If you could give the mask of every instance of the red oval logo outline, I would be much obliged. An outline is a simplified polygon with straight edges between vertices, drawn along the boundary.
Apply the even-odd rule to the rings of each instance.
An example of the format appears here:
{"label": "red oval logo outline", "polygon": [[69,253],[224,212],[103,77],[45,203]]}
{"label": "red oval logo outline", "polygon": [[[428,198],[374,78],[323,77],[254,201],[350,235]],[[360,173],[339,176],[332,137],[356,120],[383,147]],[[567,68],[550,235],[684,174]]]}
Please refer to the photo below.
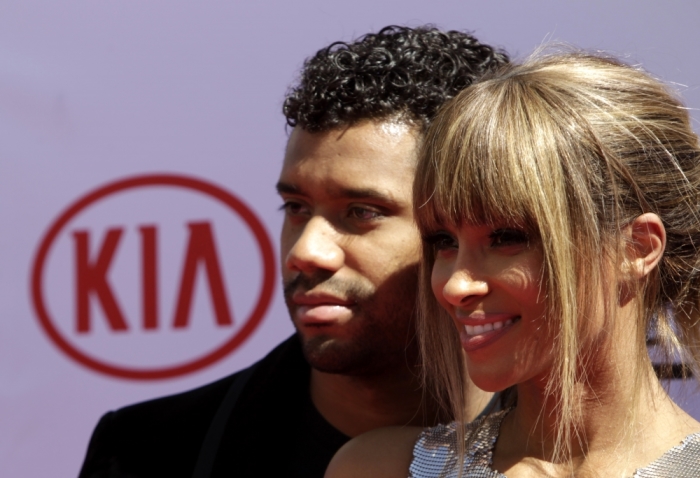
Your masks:
{"label": "red oval logo outline", "polygon": [[[251,210],[245,204],[230,193],[219,187],[201,180],[173,174],[158,174],[131,177],[106,184],[81,197],[60,214],[45,234],[36,254],[32,270],[32,292],[33,304],[41,326],[55,344],[70,357],[86,367],[104,374],[126,379],[149,380],[171,378],[191,373],[206,367],[225,357],[242,344],[259,325],[268,309],[273,295],[276,273],[275,258],[271,241],[263,225]],[[96,201],[106,196],[128,189],[154,185],[179,187],[201,192],[222,202],[242,218],[253,234],[259,247],[263,260],[263,282],[261,291],[253,310],[241,329],[228,341],[213,351],[183,364],[163,368],[137,369],[113,365],[94,358],[78,350],[54,327],[43,300],[42,279],[43,268],[52,244],[65,225],[76,215]]]}

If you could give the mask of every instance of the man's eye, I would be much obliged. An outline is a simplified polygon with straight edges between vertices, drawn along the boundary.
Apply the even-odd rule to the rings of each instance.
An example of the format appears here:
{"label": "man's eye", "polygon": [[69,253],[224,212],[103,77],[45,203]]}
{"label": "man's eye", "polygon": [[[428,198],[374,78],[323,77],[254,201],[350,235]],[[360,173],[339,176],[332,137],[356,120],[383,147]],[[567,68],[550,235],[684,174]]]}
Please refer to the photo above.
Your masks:
{"label": "man's eye", "polygon": [[371,209],[360,207],[353,207],[349,209],[348,214],[351,218],[362,220],[370,220],[375,219],[383,215],[379,212]]}
{"label": "man's eye", "polygon": [[285,211],[286,214],[291,215],[299,215],[304,213],[306,209],[301,203],[294,201],[285,201],[283,205],[279,209]]}
{"label": "man's eye", "polygon": [[458,246],[457,242],[454,237],[447,233],[443,232],[437,232],[439,233],[432,234],[428,236],[424,239],[435,251],[450,249],[456,249]]}
{"label": "man's eye", "polygon": [[501,229],[497,229],[491,232],[489,236],[491,243],[491,247],[504,247],[518,245],[527,245],[529,242],[529,237],[528,233],[519,229],[503,228]]}

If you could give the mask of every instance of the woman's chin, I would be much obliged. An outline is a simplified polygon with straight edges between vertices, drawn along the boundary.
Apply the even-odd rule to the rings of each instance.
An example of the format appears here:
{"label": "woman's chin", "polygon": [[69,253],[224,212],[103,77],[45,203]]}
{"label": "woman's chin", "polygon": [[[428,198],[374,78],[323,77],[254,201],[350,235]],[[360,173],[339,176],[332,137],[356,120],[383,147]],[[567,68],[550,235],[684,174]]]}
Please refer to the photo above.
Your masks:
{"label": "woman's chin", "polygon": [[473,383],[482,390],[489,392],[500,392],[516,384],[508,377],[499,377],[492,375],[477,373],[473,373],[470,371],[470,376]]}

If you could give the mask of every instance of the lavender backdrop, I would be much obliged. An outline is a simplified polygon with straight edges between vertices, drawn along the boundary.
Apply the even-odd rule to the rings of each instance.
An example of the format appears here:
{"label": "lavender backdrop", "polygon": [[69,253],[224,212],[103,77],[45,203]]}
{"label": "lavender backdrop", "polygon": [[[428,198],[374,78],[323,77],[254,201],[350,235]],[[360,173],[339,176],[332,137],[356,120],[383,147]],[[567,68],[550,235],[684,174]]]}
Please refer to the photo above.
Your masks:
{"label": "lavender backdrop", "polygon": [[[82,365],[62,351],[39,323],[32,294],[32,267],[48,228],[70,204],[102,185],[128,177],[159,173],[176,174],[212,183],[244,202],[263,224],[275,250],[281,217],[273,188],[287,138],[280,103],[304,58],[334,40],[347,40],[389,24],[435,24],[443,28],[471,30],[483,41],[505,47],[514,56],[523,56],[545,41],[557,40],[592,49],[604,49],[621,55],[678,86],[691,109],[700,107],[700,53],[697,29],[700,7],[696,1],[517,1],[415,0],[334,2],[316,0],[239,2],[127,1],[71,1],[5,0],[0,3],[0,331],[0,475],[15,477],[69,477],[77,474],[92,427],[104,411],[129,403],[198,386],[252,363],[291,332],[276,275],[274,296],[260,323],[232,354],[192,373],[161,380],[133,380],[106,375]],[[40,282],[44,302],[57,331],[82,353],[122,367],[157,369],[192,360],[215,349],[240,332],[255,307],[263,279],[262,254],[246,220],[219,199],[187,188],[148,186],[108,195],[75,213],[48,248]],[[201,266],[194,287],[189,327],[171,327],[189,238],[187,223],[208,224],[234,325],[219,323]],[[97,275],[88,291],[100,289],[100,276],[117,301],[129,330],[114,333],[93,298],[89,333],[75,332],[77,233],[89,234],[88,257],[82,264]],[[145,236],[141,227],[157,228],[158,327],[143,328],[141,278]],[[111,262],[104,246],[108,228],[123,230]],[[693,389],[685,392],[686,407],[700,417],[700,400]],[[101,277],[97,265],[100,250],[111,267]]]}

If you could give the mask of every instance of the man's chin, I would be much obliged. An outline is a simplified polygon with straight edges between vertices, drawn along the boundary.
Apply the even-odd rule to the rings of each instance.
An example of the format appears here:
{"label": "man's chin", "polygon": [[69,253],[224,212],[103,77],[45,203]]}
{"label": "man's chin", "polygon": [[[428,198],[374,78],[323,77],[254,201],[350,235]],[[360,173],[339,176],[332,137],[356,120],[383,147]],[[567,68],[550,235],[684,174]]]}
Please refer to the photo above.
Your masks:
{"label": "man's chin", "polygon": [[372,357],[371,351],[353,341],[343,340],[335,337],[323,336],[305,337],[300,334],[304,356],[312,368],[325,373],[349,375],[364,375],[376,369],[379,364]]}

